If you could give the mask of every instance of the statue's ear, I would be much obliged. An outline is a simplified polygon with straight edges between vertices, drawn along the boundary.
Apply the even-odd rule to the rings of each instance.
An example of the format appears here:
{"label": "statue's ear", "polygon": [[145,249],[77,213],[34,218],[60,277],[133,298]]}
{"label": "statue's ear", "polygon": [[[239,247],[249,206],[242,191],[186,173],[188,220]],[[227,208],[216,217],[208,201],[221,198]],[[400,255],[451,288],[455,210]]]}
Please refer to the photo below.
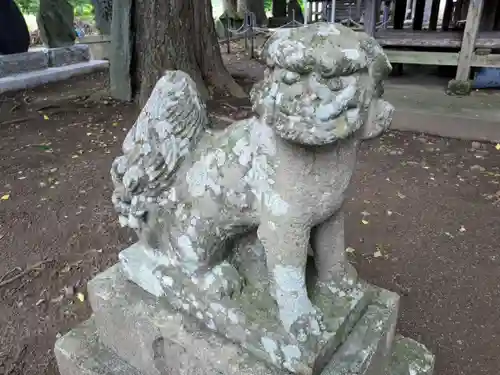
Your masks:
{"label": "statue's ear", "polygon": [[375,138],[388,129],[392,121],[394,111],[394,107],[386,101],[381,99],[374,99],[371,103],[368,113],[368,117],[366,122],[362,130],[361,138],[364,140]]}

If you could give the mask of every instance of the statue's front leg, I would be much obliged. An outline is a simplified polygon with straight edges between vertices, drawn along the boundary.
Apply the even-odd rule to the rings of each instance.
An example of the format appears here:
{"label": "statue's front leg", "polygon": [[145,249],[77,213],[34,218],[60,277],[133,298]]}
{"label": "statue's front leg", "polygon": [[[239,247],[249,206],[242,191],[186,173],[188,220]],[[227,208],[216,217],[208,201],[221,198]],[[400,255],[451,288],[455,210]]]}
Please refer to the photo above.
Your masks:
{"label": "statue's front leg", "polygon": [[280,217],[264,215],[258,230],[258,235],[266,251],[267,265],[271,282],[271,293],[277,302],[279,310],[279,317],[285,329],[290,333],[300,338],[305,338],[310,334],[320,334],[320,327],[318,312],[311,302],[307,293],[305,272],[309,242],[310,227],[301,217],[294,217],[287,214]]}
{"label": "statue's front leg", "polygon": [[330,284],[338,286],[354,285],[357,278],[357,272],[347,259],[345,252],[344,217],[343,211],[340,209],[333,215],[315,229],[313,233],[313,248],[316,267],[318,274],[318,281],[326,285]]}

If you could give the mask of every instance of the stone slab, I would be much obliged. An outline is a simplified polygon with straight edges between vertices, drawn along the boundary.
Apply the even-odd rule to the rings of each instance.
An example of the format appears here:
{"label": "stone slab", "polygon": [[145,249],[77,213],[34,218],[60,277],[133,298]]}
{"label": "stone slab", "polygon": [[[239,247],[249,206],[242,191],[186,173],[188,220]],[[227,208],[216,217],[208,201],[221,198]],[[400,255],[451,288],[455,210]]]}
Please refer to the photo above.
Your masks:
{"label": "stone slab", "polygon": [[421,344],[412,339],[397,335],[395,339],[392,352],[391,365],[386,375],[432,375],[434,370],[435,358],[424,345]]}
{"label": "stone slab", "polygon": [[54,349],[55,354],[59,368],[59,372],[64,375],[142,375],[139,371],[131,366],[106,347],[100,343],[95,325],[94,319],[91,318],[57,340]]}
{"label": "stone slab", "polygon": [[42,70],[12,75],[0,79],[0,94],[7,92],[26,89],[54,82],[65,80],[75,76],[87,74],[97,71],[107,69],[109,65],[109,61],[97,60],[91,60],[91,61],[59,67],[50,68]]}
{"label": "stone slab", "polygon": [[48,68],[49,58],[45,50],[39,50],[37,51],[30,51],[23,53],[7,55],[0,55],[0,78],[27,72],[44,69]]}
{"label": "stone slab", "polygon": [[474,141],[500,142],[500,108],[497,103],[500,99],[500,95],[490,91],[486,93],[480,92],[473,92],[470,96],[464,97],[450,96],[445,94],[441,86],[432,85],[424,86],[412,83],[394,84],[389,82],[385,86],[385,92],[384,96],[396,108],[391,128],[396,130],[427,133],[428,134]]}
{"label": "stone slab", "polygon": [[[316,302],[323,312],[328,312],[324,319],[325,329],[318,341],[306,336],[304,340],[300,340],[284,331],[276,313],[275,303],[266,291],[251,288],[248,292],[244,287],[239,295],[232,298],[212,296],[202,289],[183,273],[172,269],[164,273],[169,280],[176,280],[164,285],[159,284],[156,271],[162,267],[162,258],[138,243],[121,252],[120,259],[126,277],[155,296],[165,296],[171,305],[194,317],[203,325],[237,343],[258,358],[277,367],[308,374],[312,372],[314,367],[322,367],[331,357],[336,349],[340,346],[372,300],[375,294],[374,289],[364,283],[352,284],[348,289],[338,288],[328,291],[327,298],[318,297]],[[284,353],[293,349],[296,355],[292,364],[285,360]],[[223,270],[220,274],[227,274]],[[313,292],[312,299],[316,299]]]}
{"label": "stone slab", "polygon": [[79,38],[79,43],[88,45],[90,50],[90,55],[91,59],[98,60],[109,60],[111,44],[111,35],[90,35]]}
{"label": "stone slab", "polygon": [[86,62],[90,60],[90,50],[88,45],[84,44],[77,44],[72,46],[56,48],[51,48],[46,51],[49,57],[49,67],[60,67],[68,65]]}
{"label": "stone slab", "polygon": [[146,375],[162,375],[166,374],[193,375],[201,374],[220,375],[240,374],[245,375],[283,375],[288,373],[267,366],[244,351],[239,346],[216,334],[200,327],[195,320],[182,313],[174,311],[162,300],[154,297],[126,279],[118,264],[96,276],[88,285],[89,299],[95,315],[96,324],[102,343],[112,350]]}
{"label": "stone slab", "polygon": [[[55,354],[61,375],[146,375],[127,363],[114,352],[100,342],[93,317],[57,340],[55,346]],[[411,339],[397,335],[394,342],[391,363],[386,373],[381,375],[431,375],[434,367],[434,356],[422,345]],[[161,375],[171,375],[164,371]],[[204,374],[203,369],[198,374]],[[172,375],[179,373],[173,371]],[[327,375],[324,371],[323,375]]]}
{"label": "stone slab", "polygon": [[[173,360],[167,367],[176,374],[179,367],[188,374],[194,374],[193,364],[197,363],[219,374],[289,374],[277,368],[270,368],[257,358],[230,341],[205,328],[201,329],[196,320],[183,313],[173,311],[162,298],[154,297],[126,279],[119,265],[115,265],[92,280],[88,286],[89,296],[102,342],[147,375],[160,375],[153,359],[160,356]],[[329,375],[340,374],[348,369],[352,374],[375,375],[383,375],[389,363],[397,317],[399,298],[396,294],[379,289],[378,296],[352,330],[328,363],[317,363],[318,368],[326,367],[322,374]],[[287,357],[287,350],[279,351],[272,351],[275,356]],[[160,354],[152,349],[157,347],[160,339],[162,349]],[[293,355],[283,360],[294,361]]]}
{"label": "stone slab", "polygon": [[399,302],[399,297],[397,294],[381,289],[377,298],[372,305],[369,306],[365,313],[350,333],[346,340],[323,370],[322,375],[354,374],[359,375],[384,375],[391,362],[391,355],[397,321]]}

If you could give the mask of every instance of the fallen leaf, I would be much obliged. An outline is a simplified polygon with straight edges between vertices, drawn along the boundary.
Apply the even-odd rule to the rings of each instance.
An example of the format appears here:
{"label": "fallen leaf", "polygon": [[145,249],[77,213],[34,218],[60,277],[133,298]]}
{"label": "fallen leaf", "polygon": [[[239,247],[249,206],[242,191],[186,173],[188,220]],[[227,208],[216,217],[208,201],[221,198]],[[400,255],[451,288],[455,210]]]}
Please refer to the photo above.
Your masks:
{"label": "fallen leaf", "polygon": [[373,254],[374,258],[378,258],[383,256],[382,252],[379,250],[378,250]]}
{"label": "fallen leaf", "polygon": [[81,302],[84,302],[85,301],[85,297],[83,293],[80,292],[76,294],[77,299]]}
{"label": "fallen leaf", "polygon": [[470,167],[470,170],[475,171],[475,170],[479,170],[480,172],[484,172],[485,170],[485,168],[479,165],[474,165]]}
{"label": "fallen leaf", "polygon": [[59,296],[55,298],[52,298],[51,301],[53,303],[57,303],[61,302],[64,296],[62,295]]}
{"label": "fallen leaf", "polygon": [[397,192],[398,197],[401,199],[405,199],[406,197],[406,196],[399,192]]}
{"label": "fallen leaf", "polygon": [[8,200],[10,198],[10,194],[6,194],[2,196],[1,195],[0,200]]}
{"label": "fallen leaf", "polygon": [[72,286],[68,286],[70,287],[65,287],[64,290],[64,295],[69,298],[73,297],[74,293],[74,287]]}
{"label": "fallen leaf", "polygon": [[387,214],[388,216],[392,216],[393,212],[389,210],[387,210]]}
{"label": "fallen leaf", "polygon": [[79,157],[78,155],[72,155],[72,159],[75,159]]}
{"label": "fallen leaf", "polygon": [[354,253],[355,251],[355,249],[351,247],[347,247],[345,250],[346,253]]}
{"label": "fallen leaf", "polygon": [[362,219],[361,222],[362,224],[366,225],[370,222],[364,219]]}
{"label": "fallen leaf", "polygon": [[43,116],[44,120],[49,120],[49,118],[45,113]]}
{"label": "fallen leaf", "polygon": [[114,127],[118,126],[118,123],[117,122],[113,122],[112,125]]}
{"label": "fallen leaf", "polygon": [[498,144],[497,143],[495,147],[496,149],[496,150],[500,151],[500,143],[499,143]]}

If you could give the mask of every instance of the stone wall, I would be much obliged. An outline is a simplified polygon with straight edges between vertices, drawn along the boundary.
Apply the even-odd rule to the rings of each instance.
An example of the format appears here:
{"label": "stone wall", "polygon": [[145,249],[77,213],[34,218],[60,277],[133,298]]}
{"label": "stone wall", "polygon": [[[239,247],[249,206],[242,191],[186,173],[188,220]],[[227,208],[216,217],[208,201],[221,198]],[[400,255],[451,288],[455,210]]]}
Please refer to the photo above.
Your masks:
{"label": "stone wall", "polygon": [[90,35],[79,38],[79,43],[84,44],[89,46],[91,59],[96,60],[109,60],[110,53],[111,37],[110,35]]}
{"label": "stone wall", "polygon": [[66,47],[34,50],[23,53],[0,56],[0,78],[12,75],[45,69],[53,67],[59,67],[89,61],[90,59],[90,50],[88,46],[84,44],[79,44],[74,46]]}

